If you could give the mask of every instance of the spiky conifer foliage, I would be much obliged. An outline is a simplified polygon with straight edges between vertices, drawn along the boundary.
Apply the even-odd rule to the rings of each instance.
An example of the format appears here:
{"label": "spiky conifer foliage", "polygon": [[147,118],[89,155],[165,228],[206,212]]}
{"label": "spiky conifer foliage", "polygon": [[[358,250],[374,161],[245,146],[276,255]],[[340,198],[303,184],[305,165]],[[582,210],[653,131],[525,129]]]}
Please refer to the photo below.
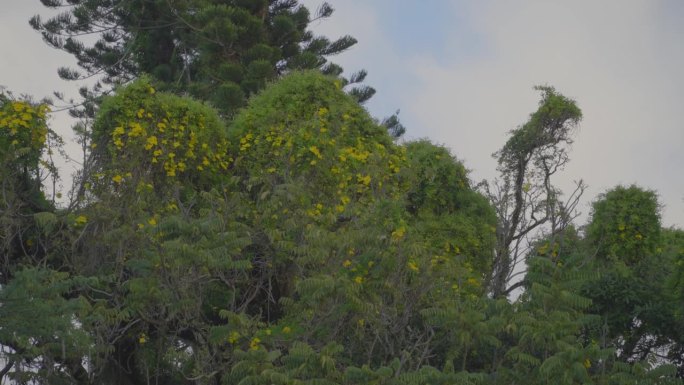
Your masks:
{"label": "spiky conifer foliage", "polygon": [[[75,80],[95,76],[106,85],[126,83],[144,74],[153,75],[161,89],[191,96],[210,102],[223,113],[230,115],[242,107],[249,96],[254,94],[273,79],[294,70],[317,68],[328,74],[340,75],[343,69],[328,61],[327,57],[343,52],[357,42],[350,36],[343,36],[335,40],[313,34],[308,28],[311,22],[329,17],[334,9],[324,2],[314,14],[296,0],[261,0],[253,1],[195,0],[170,1],[166,0],[143,1],[137,0],[41,0],[45,7],[61,10],[58,15],[45,20],[38,16],[33,17],[30,22],[49,45],[67,52],[77,58],[80,69],[60,68],[59,73],[62,78]],[[368,99],[375,92],[371,87],[361,86],[349,90],[361,101]],[[365,77],[365,70],[348,77],[350,83],[361,83]]]}

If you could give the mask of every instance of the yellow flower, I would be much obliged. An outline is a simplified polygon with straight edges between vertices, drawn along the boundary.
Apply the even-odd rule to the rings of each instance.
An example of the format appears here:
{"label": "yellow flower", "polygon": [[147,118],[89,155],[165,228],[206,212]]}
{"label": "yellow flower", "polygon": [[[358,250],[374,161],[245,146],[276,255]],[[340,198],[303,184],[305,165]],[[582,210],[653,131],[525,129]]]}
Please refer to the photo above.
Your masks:
{"label": "yellow flower", "polygon": [[153,226],[157,224],[157,222],[155,218],[153,217],[148,220],[148,223]]}
{"label": "yellow flower", "polygon": [[347,259],[348,260],[346,260],[341,264],[345,267],[349,267],[352,263],[351,261]]}
{"label": "yellow flower", "polygon": [[113,136],[116,136],[123,135],[125,131],[123,127],[121,126],[117,127],[116,127],[113,132]]}
{"label": "yellow flower", "polygon": [[135,137],[139,136],[143,134],[143,130],[142,126],[138,123],[136,122],[134,122],[130,124],[131,129],[128,135],[130,136],[128,137]]}
{"label": "yellow flower", "polygon": [[81,215],[75,218],[75,223],[79,225],[83,225],[83,224],[87,223],[87,217],[83,215]]}
{"label": "yellow flower", "polygon": [[309,151],[313,153],[317,158],[321,159],[322,157],[322,156],[319,150],[316,146],[310,146],[309,149]]}
{"label": "yellow flower", "polygon": [[147,338],[145,334],[146,333],[141,333],[138,340],[140,344],[145,344],[147,342]]}
{"label": "yellow flower", "polygon": [[288,326],[284,326],[286,327],[283,327],[282,332],[286,334],[287,334],[291,333],[292,329]]}
{"label": "yellow flower", "polygon": [[232,331],[229,336],[228,338],[228,342],[232,344],[235,344],[238,340],[240,336],[240,334],[236,331]]}
{"label": "yellow flower", "polygon": [[146,150],[150,150],[150,149],[158,144],[158,140],[156,136],[151,136],[147,138],[145,148]]}
{"label": "yellow flower", "polygon": [[123,179],[124,178],[120,175],[116,175],[111,179],[116,183],[121,183]]}
{"label": "yellow flower", "polygon": [[363,277],[359,276],[357,276],[354,278],[354,282],[358,283],[356,284],[361,284],[363,281]]}
{"label": "yellow flower", "polygon": [[254,337],[250,342],[250,349],[253,350],[258,350],[259,348],[259,344],[261,341],[258,337]]}
{"label": "yellow flower", "polygon": [[401,226],[394,231],[392,232],[391,237],[396,240],[398,240],[404,237],[406,230],[407,229],[403,226]]}
{"label": "yellow flower", "polygon": [[417,266],[415,262],[411,261],[410,260],[407,264],[408,268],[413,271],[416,272],[418,272],[419,271],[419,267]]}
{"label": "yellow flower", "polygon": [[366,186],[370,185],[371,179],[370,175],[367,175],[363,176],[359,174],[357,176],[357,181],[362,184]]}

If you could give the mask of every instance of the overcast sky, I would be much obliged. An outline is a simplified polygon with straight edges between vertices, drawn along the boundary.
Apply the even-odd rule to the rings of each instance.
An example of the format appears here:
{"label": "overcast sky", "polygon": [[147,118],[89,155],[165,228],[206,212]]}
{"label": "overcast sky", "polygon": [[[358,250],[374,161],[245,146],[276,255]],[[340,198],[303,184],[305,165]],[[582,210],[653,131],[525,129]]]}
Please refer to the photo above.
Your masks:
{"label": "overcast sky", "polygon": [[[505,143],[508,131],[525,122],[529,114],[536,109],[539,96],[532,86],[546,83],[577,102],[585,115],[571,152],[571,162],[559,178],[559,185],[569,189],[573,180],[582,179],[589,185],[581,211],[586,214],[597,195],[618,184],[634,184],[658,191],[663,208],[663,225],[684,227],[684,13],[684,1],[634,0],[513,1],[465,0],[328,0],[336,10],[331,18],[314,26],[316,31],[331,38],[352,34],[360,43],[334,60],[350,72],[363,68],[370,72],[366,82],[379,90],[366,107],[379,119],[401,109],[400,117],[408,129],[406,139],[426,138],[446,146],[472,170],[472,180],[495,177],[496,164],[491,155]],[[46,46],[27,23],[34,13],[46,14],[38,0],[0,0],[3,11],[0,16],[0,83],[16,93],[28,93],[40,98],[58,90],[74,94],[76,85],[58,80],[56,67],[73,63],[69,56]],[[51,126],[68,137],[70,130],[65,118],[57,113]],[[309,9],[315,9],[322,1],[304,0]]]}

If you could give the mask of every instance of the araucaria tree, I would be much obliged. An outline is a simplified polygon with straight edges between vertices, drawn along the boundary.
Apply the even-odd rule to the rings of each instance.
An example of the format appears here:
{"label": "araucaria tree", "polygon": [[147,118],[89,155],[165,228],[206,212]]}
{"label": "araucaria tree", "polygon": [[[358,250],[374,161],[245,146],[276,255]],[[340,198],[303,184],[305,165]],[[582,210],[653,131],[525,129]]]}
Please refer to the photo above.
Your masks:
{"label": "araucaria tree", "polygon": [[[80,70],[60,67],[59,74],[64,79],[80,79],[94,76],[106,84],[122,84],[145,74],[153,76],[162,90],[191,95],[195,98],[210,101],[221,113],[230,115],[244,105],[246,98],[263,88],[267,82],[292,70],[319,69],[326,74],[340,75],[343,69],[326,58],[344,51],[357,42],[349,35],[332,41],[327,38],[315,35],[307,28],[312,21],[330,16],[334,9],[324,2],[314,15],[296,0],[256,0],[236,1],[214,0],[40,0],[47,7],[64,11],[44,21],[39,15],[31,19],[31,25],[42,34],[48,44],[71,54],[77,59]],[[366,85],[351,88],[350,93],[362,102],[376,92]],[[366,72],[361,71],[344,80],[350,83],[362,82]]]}

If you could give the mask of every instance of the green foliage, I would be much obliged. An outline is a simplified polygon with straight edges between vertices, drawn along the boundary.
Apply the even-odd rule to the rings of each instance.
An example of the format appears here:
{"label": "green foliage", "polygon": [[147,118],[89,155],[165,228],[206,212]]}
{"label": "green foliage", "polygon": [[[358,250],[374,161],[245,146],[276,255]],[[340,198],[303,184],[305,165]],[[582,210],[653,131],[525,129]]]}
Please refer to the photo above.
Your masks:
{"label": "green foliage", "polygon": [[[53,137],[46,124],[47,108],[0,94],[0,233],[2,260],[0,283],[0,381],[22,384],[366,384],[389,385],[468,384],[679,384],[684,374],[683,255],[681,229],[661,229],[656,194],[636,187],[618,187],[599,197],[584,233],[571,223],[583,184],[564,204],[550,177],[568,162],[567,148],[582,114],[574,101],[545,86],[537,109],[496,154],[502,179],[483,188],[487,198],[474,189],[464,166],[446,149],[424,140],[399,144],[394,141],[405,130],[395,115],[379,123],[360,106],[375,90],[354,86],[365,79],[365,70],[342,79],[342,69],[326,60],[356,43],[349,35],[332,42],[307,30],[311,21],[330,16],[333,8],[324,3],[314,17],[296,0],[219,1],[211,0],[42,0],[43,5],[66,10],[48,20],[31,19],[48,43],[75,56],[86,75],[103,74],[103,83],[112,85],[113,95],[94,102],[92,90],[82,90],[88,101],[75,115],[95,118],[93,127],[80,127],[87,160],[77,201],[67,209],[55,209],[40,192]],[[523,257],[528,269],[515,302],[507,298],[513,268]],[[79,34],[98,34],[94,44],[78,41]],[[60,69],[62,78],[80,78],[78,71]],[[528,252],[525,240],[539,233]]]}
{"label": "green foliage", "polygon": [[49,110],[46,105],[33,105],[25,101],[13,100],[8,95],[0,94],[0,156],[5,166],[15,168],[28,168],[35,172],[38,167],[39,160],[43,152],[48,133],[46,122],[46,114]]}
{"label": "green foliage", "polygon": [[[227,125],[213,109],[194,100],[156,91],[146,78],[120,88],[103,103],[93,130],[93,163],[86,199],[75,209],[30,211],[31,240],[40,246],[40,257],[15,261],[0,293],[0,341],[8,365],[0,374],[17,383],[84,384],[382,384],[386,385],[471,384],[578,384],[677,383],[674,366],[662,364],[627,345],[634,340],[640,348],[655,337],[659,347],[671,346],[670,361],[675,363],[681,348],[675,290],[679,290],[676,245],[678,233],[665,231],[653,253],[632,264],[609,265],[610,258],[587,258],[586,249],[594,245],[570,225],[536,243],[527,260],[529,269],[518,301],[488,297],[485,286],[493,268],[496,228],[502,225],[484,196],[474,190],[463,165],[444,148],[422,141],[399,144],[343,89],[343,81],[314,72],[295,72],[265,88]],[[631,326],[626,311],[643,323]],[[672,276],[666,283],[654,284],[662,274]],[[265,49],[252,52],[256,56],[269,54]]]}
{"label": "green foliage", "polygon": [[26,268],[16,272],[11,282],[0,290],[0,325],[0,343],[6,347],[0,356],[5,364],[11,363],[15,369],[11,374],[10,378],[18,383],[33,381],[57,383],[67,383],[69,376],[84,375],[63,369],[76,362],[80,365],[81,360],[89,355],[93,341],[87,331],[80,327],[78,323],[79,317],[86,313],[89,307],[87,303],[79,298],[69,298],[74,289],[86,282],[72,278],[68,274],[40,268]]}
{"label": "green foliage", "polygon": [[[149,376],[171,384],[183,377],[215,377],[229,383],[297,378],[308,381],[339,381],[343,376],[326,357],[328,346],[336,346],[334,356],[347,367],[379,364],[403,354],[407,371],[434,360],[425,355],[432,349],[447,349],[442,340],[430,343],[436,324],[421,313],[425,309],[443,309],[456,301],[481,295],[481,277],[490,257],[480,246],[492,243],[493,214],[481,196],[471,190],[464,168],[442,148],[423,142],[405,147],[394,144],[384,127],[377,124],[354,100],[343,92],[339,81],[311,72],[292,74],[254,98],[226,130],[215,122],[210,108],[153,90],[146,81],[135,82],[106,101],[95,126],[96,170],[108,177],[93,175],[92,201],[75,220],[80,227],[71,261],[77,274],[98,276],[97,283],[83,292],[94,310],[80,320],[96,341],[115,341],[94,360],[105,378]],[[194,131],[199,149],[203,143],[219,157],[226,157],[228,165],[169,175],[167,168],[151,161],[156,156],[147,139],[155,135],[159,148],[165,140],[179,140],[178,148],[187,151]],[[299,353],[318,356],[319,363],[302,372]],[[48,228],[54,218],[41,215],[41,222]],[[449,205],[439,210],[441,196],[447,197]],[[151,192],[139,191],[142,184],[152,184]],[[435,187],[428,180],[436,178],[446,182]],[[158,163],[169,160],[157,155]],[[414,196],[427,197],[419,203]]]}
{"label": "green foliage", "polygon": [[[592,311],[602,317],[601,323],[592,328],[590,334],[593,338],[607,342],[619,349],[617,355],[619,359],[628,362],[650,359],[663,355],[661,351],[667,356],[678,351],[681,338],[681,317],[677,316],[676,295],[671,284],[676,277],[673,250],[677,248],[676,232],[662,230],[660,225],[659,204],[655,193],[635,186],[627,187],[619,186],[604,194],[594,203],[592,220],[587,227],[586,242],[590,252],[595,253],[597,259],[593,264],[594,268],[601,273],[599,277],[584,282],[583,292],[593,300]],[[669,362],[677,363],[676,359]]]}
{"label": "green foliage", "polygon": [[49,210],[52,206],[47,200],[42,190],[42,180],[50,169],[48,164],[41,159],[45,152],[49,133],[46,122],[47,106],[33,104],[27,101],[13,99],[10,95],[0,93],[0,253],[3,257],[0,263],[0,284],[6,284],[11,277],[16,266],[22,263],[39,263],[46,253],[42,245],[37,242],[39,233],[32,214]]}
{"label": "green foliage", "polygon": [[[680,304],[684,304],[684,230],[672,228],[669,229],[664,229],[661,234],[662,244],[660,250],[663,257],[674,264],[674,272],[667,287],[673,292]],[[680,311],[679,315],[680,319],[684,316],[684,312]],[[682,310],[684,307],[680,307]]]}
{"label": "green foliage", "polygon": [[105,99],[100,113],[93,127],[92,158],[94,164],[89,186],[98,194],[108,191],[134,191],[138,194],[152,191],[156,195],[168,194],[174,186],[182,185],[208,188],[218,182],[217,175],[227,170],[232,160],[229,154],[225,128],[214,109],[193,100],[155,91],[148,78],[143,78],[122,89],[114,96]]}
{"label": "green foliage", "polygon": [[275,87],[270,87],[251,102],[249,108],[236,117],[230,129],[231,140],[236,157],[234,171],[250,184],[264,179],[270,182],[268,188],[281,183],[288,184],[306,180],[311,187],[315,186],[314,204],[332,200],[338,202],[326,206],[321,214],[327,211],[335,215],[344,212],[345,207],[354,196],[368,196],[375,192],[382,194],[391,193],[391,180],[399,169],[403,156],[400,149],[395,148],[385,130],[374,122],[361,107],[340,91],[340,82],[325,78],[313,72],[288,76]]}
{"label": "green foliage", "polygon": [[445,253],[453,252],[463,257],[466,263],[478,273],[478,278],[482,278],[491,267],[492,255],[491,251],[494,247],[496,219],[495,214],[486,198],[472,189],[464,166],[453,158],[446,148],[436,146],[426,141],[406,143],[408,161],[407,182],[407,210],[414,215],[416,225],[421,237],[425,239],[427,244],[436,246],[437,250],[443,245]]}
{"label": "green foliage", "polygon": [[556,92],[553,87],[545,86],[536,87],[542,94],[537,111],[530,115],[528,122],[511,132],[511,137],[498,154],[499,165],[505,170],[512,172],[517,170],[531,160],[535,162],[543,162],[545,156],[549,155],[548,151],[560,144],[572,142],[571,136],[572,130],[582,118],[582,113],[574,101]]}
{"label": "green foliage", "polygon": [[644,257],[655,254],[657,248],[660,242],[661,227],[658,201],[655,192],[644,190],[634,185],[629,187],[618,186],[603,195],[594,203],[593,208],[592,220],[587,229],[587,235],[599,258],[606,259],[612,262],[621,262],[628,266],[632,266],[638,263]]}
{"label": "green foliage", "polygon": [[[296,0],[221,1],[215,0],[152,1],[122,0],[107,1],[95,0],[79,1],[41,0],[46,7],[64,9],[61,13],[44,21],[35,15],[30,22],[34,29],[40,31],[47,43],[74,56],[85,75],[74,69],[60,68],[59,75],[66,79],[75,79],[101,73],[104,84],[117,84],[127,82],[143,74],[149,74],[159,81],[162,89],[182,94],[189,93],[196,98],[210,102],[224,114],[230,115],[245,104],[248,97],[264,87],[271,80],[292,70],[317,69],[338,76],[342,68],[327,61],[326,57],[342,52],[357,43],[353,37],[345,36],[333,41],[314,34],[307,28],[312,21],[331,16],[333,9],[326,3],[314,15]],[[367,87],[353,88],[360,100],[367,99],[375,91]],[[94,34],[98,37],[94,43],[80,38],[85,34]]]}
{"label": "green foliage", "polygon": [[[487,253],[465,257],[459,249],[491,238],[491,222],[482,226],[478,213],[493,219],[491,211],[469,188],[464,169],[443,149],[422,142],[421,147],[433,156],[441,153],[443,170],[424,159],[405,159],[412,148],[404,149],[393,144],[385,129],[377,124],[350,98],[342,93],[338,82],[313,73],[303,73],[288,77],[253,100],[249,108],[236,117],[230,128],[237,155],[233,172],[239,175],[253,203],[249,221],[265,233],[256,248],[267,257],[278,285],[285,316],[280,322],[302,326],[305,339],[319,341],[337,341],[345,346],[345,355],[361,362],[378,362],[415,343],[427,333],[419,315],[421,307],[434,306],[439,297],[449,293],[457,296],[460,289],[467,293],[479,292],[481,276],[473,270],[473,264],[486,265]],[[406,211],[413,192],[420,194],[459,194],[454,206],[439,212],[425,209],[425,214],[414,215]],[[440,186],[440,193],[425,183],[417,191],[408,189],[422,173],[450,173],[456,171],[458,192],[448,190],[451,186]],[[381,329],[384,342],[369,346],[368,342]],[[423,235],[441,224],[449,225],[427,238]],[[414,334],[405,329],[410,325],[416,328]]]}
{"label": "green foliage", "polygon": [[611,352],[601,348],[594,343],[588,343],[582,337],[582,331],[594,321],[594,317],[585,313],[591,304],[589,299],[578,294],[578,287],[590,276],[580,270],[580,262],[567,257],[563,264],[546,257],[534,257],[528,260],[529,269],[526,279],[529,287],[521,298],[520,308],[513,317],[516,327],[513,334],[519,339],[517,346],[512,347],[506,354],[506,359],[511,361],[513,370],[505,373],[518,381],[528,378],[536,379],[532,383],[547,383],[552,380],[556,383],[569,384],[589,382],[591,374],[590,367],[610,356]]}
{"label": "green foliage", "polygon": [[572,142],[572,134],[582,117],[582,113],[575,101],[557,93],[553,87],[539,86],[534,89],[541,91],[541,98],[538,109],[530,115],[529,120],[524,124],[510,132],[510,137],[501,150],[492,155],[498,159],[498,169],[502,176],[491,185],[484,182],[483,187],[497,213],[498,221],[496,236],[495,258],[487,282],[488,289],[493,296],[497,297],[509,295],[516,285],[509,285],[515,266],[521,262],[524,257],[521,246],[521,242],[536,231],[544,230],[553,237],[568,226],[574,210],[584,189],[583,183],[579,181],[575,191],[566,203],[560,199],[562,192],[551,183],[553,175],[564,168],[569,159],[567,148]]}

